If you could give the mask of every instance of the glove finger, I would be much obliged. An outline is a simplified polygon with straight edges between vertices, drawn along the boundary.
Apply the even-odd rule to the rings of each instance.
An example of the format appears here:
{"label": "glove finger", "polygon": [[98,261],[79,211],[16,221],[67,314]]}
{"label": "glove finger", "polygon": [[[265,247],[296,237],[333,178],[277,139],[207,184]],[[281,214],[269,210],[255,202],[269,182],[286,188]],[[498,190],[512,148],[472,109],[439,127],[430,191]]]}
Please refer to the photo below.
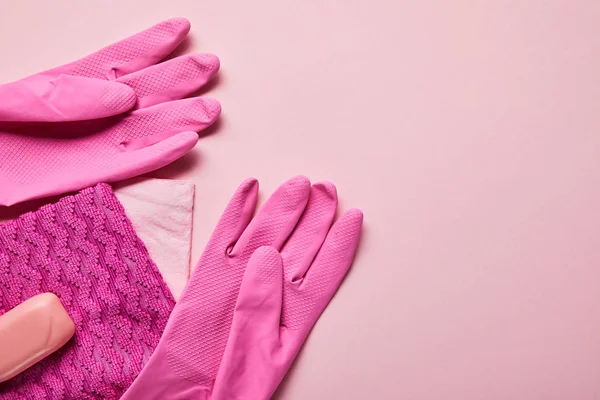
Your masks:
{"label": "glove finger", "polygon": [[232,257],[240,257],[247,260],[258,247],[265,246],[271,246],[279,250],[296,225],[307,203],[310,193],[310,182],[306,177],[298,176],[287,181],[276,190],[262,207],[243,233],[229,254]]}
{"label": "glove finger", "polygon": [[[257,248],[266,245],[281,246],[297,222],[307,202],[310,191],[310,183],[306,177],[296,177],[281,185],[244,230],[236,244],[231,248],[229,239],[237,234],[248,218],[254,206],[255,188],[252,192],[252,203],[250,207],[244,202],[243,208],[237,201],[233,206],[243,217],[226,218],[227,212],[222,219],[197,266],[174,312],[173,323],[168,341],[170,362],[175,372],[184,378],[207,387],[211,386],[217,374],[227,342],[231,326],[231,320],[248,259]],[[224,233],[228,228],[232,232]]]}
{"label": "glove finger", "polygon": [[97,181],[102,182],[114,182],[126,179],[153,171],[167,165],[181,157],[192,149],[196,144],[198,140],[198,136],[196,132],[192,131],[184,131],[170,136],[165,139],[133,151],[129,151],[118,153],[114,160],[112,168],[110,167],[106,168],[106,173]]}
{"label": "glove finger", "polygon": [[227,342],[233,311],[246,265],[241,263],[227,263],[227,251],[229,247],[246,227],[254,211],[257,199],[258,183],[255,179],[248,179],[241,184],[233,196],[221,218],[176,307],[171,317],[172,322],[166,333],[168,350],[167,357],[171,366],[176,374],[189,381],[208,388],[212,386]]}
{"label": "glove finger", "polygon": [[216,249],[217,253],[222,254],[226,252],[228,248],[236,242],[242,233],[247,227],[251,219],[256,207],[258,195],[258,181],[253,178],[249,178],[240,184],[221,217],[207,246],[207,249]]}
{"label": "glove finger", "polygon": [[175,58],[122,77],[117,81],[127,85],[135,91],[137,98],[137,108],[144,108],[160,103],[181,99],[198,90],[210,80],[219,70],[219,59],[213,54],[195,54]]}
{"label": "glove finger", "polygon": [[113,80],[157,63],[168,55],[182,42],[189,32],[190,24],[186,18],[174,18],[162,22],[130,37],[108,46],[77,61],[59,68],[63,73],[96,78]]}
{"label": "glove finger", "polygon": [[277,250],[269,246],[262,246],[254,251],[247,265],[240,289],[234,313],[234,323],[231,331],[251,323],[252,327],[248,326],[247,329],[253,329],[258,337],[278,339],[279,333],[282,298],[283,264],[281,256]]}
{"label": "glove finger", "polygon": [[212,399],[217,400],[244,398],[244,394],[252,393],[256,399],[269,398],[273,389],[278,386],[278,376],[270,369],[276,367],[273,361],[281,351],[280,330],[280,319],[282,303],[282,259],[276,249],[266,246],[257,248],[249,260],[240,289],[235,308],[229,337],[215,381]]}
{"label": "glove finger", "polygon": [[153,145],[183,131],[192,131],[199,132],[213,124],[221,113],[220,105],[216,100],[200,97],[196,97],[155,105],[155,106],[134,111],[120,122],[112,127],[111,133],[119,143],[122,152],[136,150]]}
{"label": "glove finger", "polygon": [[302,280],[294,282],[285,282],[282,318],[282,325],[294,331],[304,328],[303,335],[307,335],[309,330],[327,305],[350,267],[358,244],[363,217],[362,212],[356,208],[347,212],[334,224],[317,256]]}
{"label": "glove finger", "polygon": [[[150,147],[148,152],[137,153],[143,157],[158,148],[152,146],[160,144],[159,149],[172,142],[163,142],[186,131],[200,131],[216,120],[220,111],[220,107],[217,101],[201,98],[192,98],[162,104],[133,112],[124,117],[116,117],[90,121],[79,121],[57,124],[46,124],[38,129],[10,132],[5,133],[4,147],[0,149],[0,157],[6,161],[0,164],[14,165],[14,168],[2,168],[0,175],[19,183],[19,190],[23,192],[11,196],[8,201],[21,201],[83,188],[99,182],[113,181],[118,180],[112,175],[132,177],[138,175],[136,171],[127,172],[126,168],[132,168],[130,162],[137,163],[136,158],[128,154]],[[161,164],[144,168],[147,172],[169,163],[185,152],[174,157],[170,156],[163,160],[153,160],[152,164]],[[198,133],[188,134],[193,141],[186,151],[198,141]],[[177,145],[166,156],[177,150]],[[20,124],[25,128],[30,127],[26,124]]]}
{"label": "glove finger", "polygon": [[123,84],[111,81],[68,75],[60,75],[54,79],[50,79],[40,76],[0,86],[0,97],[3,101],[0,110],[0,121],[15,122],[60,122],[86,120],[108,117],[125,112],[132,108],[136,102],[135,94],[133,89]]}
{"label": "glove finger", "polygon": [[101,182],[114,182],[126,179],[156,170],[178,159],[194,147],[198,140],[197,132],[181,132],[151,146],[145,147],[135,151],[119,152],[111,156],[107,155],[98,158],[88,154],[87,158],[88,164],[81,162],[81,168],[74,168],[70,170],[68,175],[64,174],[56,175],[56,179],[45,179],[32,184],[16,186],[7,196],[0,196],[0,205],[11,205],[24,201],[60,194],[85,188]]}
{"label": "glove finger", "polygon": [[298,224],[288,240],[285,244],[281,253],[284,260],[284,269],[286,280],[293,282],[303,278],[306,272],[313,261],[328,233],[336,213],[338,202],[337,194],[335,186],[329,182],[321,182],[313,185],[307,206]]}

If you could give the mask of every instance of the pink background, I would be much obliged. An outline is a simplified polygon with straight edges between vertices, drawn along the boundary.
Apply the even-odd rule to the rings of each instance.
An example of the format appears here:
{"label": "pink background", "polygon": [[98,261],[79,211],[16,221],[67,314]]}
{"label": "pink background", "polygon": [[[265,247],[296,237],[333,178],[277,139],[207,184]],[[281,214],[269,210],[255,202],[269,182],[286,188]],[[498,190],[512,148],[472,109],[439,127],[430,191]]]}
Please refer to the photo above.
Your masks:
{"label": "pink background", "polygon": [[100,0],[5,0],[0,3],[0,81],[9,81],[74,59],[174,15],[191,19],[193,35],[186,52],[209,51],[220,56],[223,70],[208,95],[223,101],[222,123],[185,158],[155,175],[191,179],[197,184],[193,260],[197,259],[232,191],[243,178],[253,175],[261,181],[263,199],[282,181],[300,172],[314,180],[327,179],[336,183],[344,207],[359,206],[366,213],[364,236],[352,272],[315,328],[276,398],[289,400],[324,399],[527,399],[596,399],[600,398],[600,65],[600,1],[517,0],[409,0],[306,0],[302,1]]}

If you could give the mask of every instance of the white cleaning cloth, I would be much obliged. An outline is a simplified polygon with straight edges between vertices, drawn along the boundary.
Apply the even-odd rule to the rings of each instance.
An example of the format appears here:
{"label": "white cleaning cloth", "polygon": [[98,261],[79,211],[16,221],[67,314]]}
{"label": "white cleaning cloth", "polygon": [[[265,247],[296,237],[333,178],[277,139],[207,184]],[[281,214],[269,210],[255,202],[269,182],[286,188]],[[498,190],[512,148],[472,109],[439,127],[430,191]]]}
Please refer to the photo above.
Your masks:
{"label": "white cleaning cloth", "polygon": [[138,178],[113,185],[115,194],[124,207],[125,211],[138,235],[144,243],[176,300],[179,298],[189,278],[194,196],[195,188],[194,184],[189,181],[146,178]]}

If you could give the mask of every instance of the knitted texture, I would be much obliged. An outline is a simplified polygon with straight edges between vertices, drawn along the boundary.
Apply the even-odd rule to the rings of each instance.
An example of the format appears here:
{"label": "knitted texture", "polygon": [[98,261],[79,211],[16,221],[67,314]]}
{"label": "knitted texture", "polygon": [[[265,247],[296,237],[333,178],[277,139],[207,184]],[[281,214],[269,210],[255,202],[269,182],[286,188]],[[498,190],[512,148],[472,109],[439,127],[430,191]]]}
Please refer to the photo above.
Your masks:
{"label": "knitted texture", "polygon": [[76,326],[75,335],[64,347],[16,377],[0,385],[0,399],[114,399],[119,397],[137,376],[157,345],[174,305],[174,300],[142,242],[136,235],[123,209],[108,185],[101,184],[49,205],[0,226],[0,315],[31,297],[44,291],[57,294]]}

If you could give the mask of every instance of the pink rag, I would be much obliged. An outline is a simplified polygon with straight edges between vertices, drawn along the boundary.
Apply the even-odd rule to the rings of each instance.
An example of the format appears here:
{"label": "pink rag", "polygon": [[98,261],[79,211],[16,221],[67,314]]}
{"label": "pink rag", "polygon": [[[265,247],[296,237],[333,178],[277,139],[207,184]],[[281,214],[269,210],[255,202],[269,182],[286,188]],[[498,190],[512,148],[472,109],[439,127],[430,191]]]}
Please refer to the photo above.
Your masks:
{"label": "pink rag", "polygon": [[137,236],[122,207],[108,185],[100,184],[21,216],[15,220],[0,225],[0,315],[36,294],[50,292],[58,296],[77,327],[75,335],[64,347],[9,381],[0,384],[0,398],[9,400],[30,398],[41,399],[117,399],[131,384],[151,355],[158,343],[174,305],[173,298],[141,240]]}

